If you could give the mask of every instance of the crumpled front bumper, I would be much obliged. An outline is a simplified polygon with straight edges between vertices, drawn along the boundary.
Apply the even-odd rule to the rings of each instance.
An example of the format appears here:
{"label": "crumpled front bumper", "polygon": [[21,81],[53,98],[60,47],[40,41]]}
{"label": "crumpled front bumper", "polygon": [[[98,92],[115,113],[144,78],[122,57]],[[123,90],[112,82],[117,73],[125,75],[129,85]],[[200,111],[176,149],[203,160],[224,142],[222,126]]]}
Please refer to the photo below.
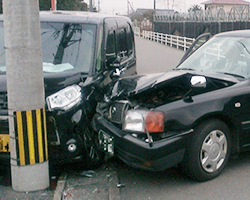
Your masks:
{"label": "crumpled front bumper", "polygon": [[127,164],[132,167],[144,169],[152,171],[161,171],[171,167],[181,162],[183,159],[185,151],[190,134],[178,134],[174,136],[157,141],[153,142],[151,146],[149,143],[135,137],[130,133],[123,131],[115,126],[99,114],[96,114],[93,119],[93,127],[96,132],[103,132],[110,136],[113,140],[114,146],[114,155],[118,157],[122,160]]}

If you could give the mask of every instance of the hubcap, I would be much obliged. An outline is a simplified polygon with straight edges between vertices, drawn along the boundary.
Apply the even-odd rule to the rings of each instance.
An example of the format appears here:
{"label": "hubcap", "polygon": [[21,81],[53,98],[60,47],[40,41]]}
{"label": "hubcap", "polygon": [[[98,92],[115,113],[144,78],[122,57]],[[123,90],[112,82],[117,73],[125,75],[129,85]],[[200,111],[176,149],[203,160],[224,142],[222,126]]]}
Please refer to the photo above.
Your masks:
{"label": "hubcap", "polygon": [[218,130],[213,130],[215,131],[210,132],[203,142],[200,154],[200,161],[202,166],[205,171],[211,173],[216,171],[221,167],[225,160],[228,146],[227,145],[227,139],[225,135],[222,131]]}

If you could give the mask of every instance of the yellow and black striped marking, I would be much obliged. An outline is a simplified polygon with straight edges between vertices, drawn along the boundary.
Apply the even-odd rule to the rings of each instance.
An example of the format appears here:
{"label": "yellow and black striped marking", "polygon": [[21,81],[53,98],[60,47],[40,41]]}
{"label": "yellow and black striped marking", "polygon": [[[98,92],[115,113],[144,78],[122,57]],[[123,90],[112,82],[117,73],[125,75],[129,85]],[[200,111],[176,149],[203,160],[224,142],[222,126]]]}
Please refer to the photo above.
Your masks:
{"label": "yellow and black striped marking", "polygon": [[15,132],[17,140],[16,142],[17,160],[17,164],[22,166],[23,165],[30,165],[43,162],[48,160],[47,134],[46,127],[46,121],[45,108],[29,111],[20,111],[14,112],[15,120]]}

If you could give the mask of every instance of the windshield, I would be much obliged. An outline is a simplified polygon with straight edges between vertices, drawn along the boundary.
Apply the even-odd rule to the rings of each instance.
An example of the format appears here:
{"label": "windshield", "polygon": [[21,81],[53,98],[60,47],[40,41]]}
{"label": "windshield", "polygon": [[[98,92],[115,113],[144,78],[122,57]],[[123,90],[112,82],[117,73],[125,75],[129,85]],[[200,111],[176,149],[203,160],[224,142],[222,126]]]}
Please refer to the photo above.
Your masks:
{"label": "windshield", "polygon": [[[93,60],[95,43],[96,33],[96,26],[94,25],[73,23],[61,23],[41,22],[41,37],[43,56],[43,71],[47,73],[59,73],[67,71],[76,72],[89,73],[93,65]],[[3,21],[0,24],[0,71],[5,72],[6,70],[5,58],[4,47],[4,40]]]}
{"label": "windshield", "polygon": [[243,78],[249,78],[250,74],[250,38],[234,37],[216,37],[211,39],[206,43],[198,50],[192,54],[189,58],[180,65],[177,69],[181,69],[196,70],[204,72],[221,73]]}

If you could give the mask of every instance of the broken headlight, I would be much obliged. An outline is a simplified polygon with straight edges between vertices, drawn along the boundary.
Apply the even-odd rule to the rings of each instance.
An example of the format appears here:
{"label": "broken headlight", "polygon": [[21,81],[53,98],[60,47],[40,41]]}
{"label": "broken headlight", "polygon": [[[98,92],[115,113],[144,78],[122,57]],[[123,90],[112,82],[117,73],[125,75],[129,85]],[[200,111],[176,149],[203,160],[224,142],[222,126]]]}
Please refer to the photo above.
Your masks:
{"label": "broken headlight", "polygon": [[48,107],[48,108],[50,111],[58,109],[59,110],[67,110],[79,103],[81,100],[81,88],[77,85],[74,85],[67,87],[47,97],[46,100]]}
{"label": "broken headlight", "polygon": [[129,110],[126,114],[124,119],[123,126],[123,130],[131,131],[146,132],[144,133],[150,132],[148,133],[159,132],[163,132],[164,130],[164,114],[161,112],[150,111],[142,110]]}

